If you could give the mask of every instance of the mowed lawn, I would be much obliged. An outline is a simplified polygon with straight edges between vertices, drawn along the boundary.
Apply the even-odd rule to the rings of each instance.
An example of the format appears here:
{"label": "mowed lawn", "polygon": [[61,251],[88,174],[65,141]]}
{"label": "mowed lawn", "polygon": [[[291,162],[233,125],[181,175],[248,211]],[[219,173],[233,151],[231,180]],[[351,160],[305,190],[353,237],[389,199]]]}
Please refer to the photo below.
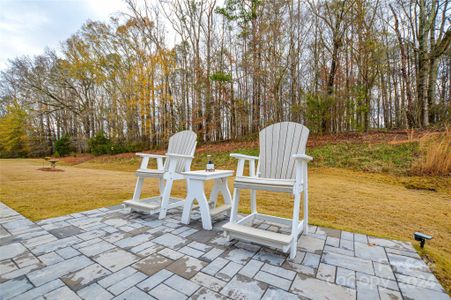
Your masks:
{"label": "mowed lawn", "polygon": [[[366,173],[342,169],[312,168],[309,173],[310,224],[330,227],[382,237],[411,241],[413,231],[421,231],[431,234],[435,238],[427,243],[425,250],[421,253],[449,293],[451,286],[451,196],[448,190],[429,191],[408,189],[388,175]],[[89,163],[78,166],[57,166],[65,172],[46,172],[38,170],[42,165],[42,160],[24,159],[0,160],[0,175],[1,181],[0,200],[7,205],[34,221],[96,208],[120,204],[123,200],[131,198],[134,189],[135,179],[133,172],[112,170],[114,166],[105,166],[110,170],[103,170],[100,165],[90,168]],[[259,211],[289,217],[292,212],[292,199],[289,195],[265,192],[257,192]],[[144,196],[157,193],[158,187],[155,180],[149,180],[144,189]],[[249,193],[243,192],[240,208],[242,212],[249,212]],[[174,188],[174,195],[183,197],[185,193],[185,184],[179,181]],[[232,180],[228,184],[232,188]]]}

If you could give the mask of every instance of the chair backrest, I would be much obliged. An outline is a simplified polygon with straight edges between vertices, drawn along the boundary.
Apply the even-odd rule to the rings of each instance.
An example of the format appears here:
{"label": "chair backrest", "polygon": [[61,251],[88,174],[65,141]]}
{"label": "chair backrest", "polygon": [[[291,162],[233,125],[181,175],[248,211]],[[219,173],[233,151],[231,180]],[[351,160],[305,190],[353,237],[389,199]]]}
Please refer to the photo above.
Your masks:
{"label": "chair backrest", "polygon": [[[169,140],[169,143],[167,152],[170,153],[186,155],[194,155],[197,143],[197,135],[193,131],[189,130],[185,130],[177,133],[171,136]],[[181,172],[185,171],[185,164],[188,159],[182,159],[177,162],[176,172]],[[170,158],[165,160],[165,170],[168,170]]]}
{"label": "chair backrest", "polygon": [[293,154],[305,154],[306,146],[309,133],[309,129],[301,124],[292,122],[281,122],[269,126],[260,131],[259,136],[259,140],[260,150],[258,168],[258,176],[263,178],[284,179],[295,179],[295,161],[292,157]]}

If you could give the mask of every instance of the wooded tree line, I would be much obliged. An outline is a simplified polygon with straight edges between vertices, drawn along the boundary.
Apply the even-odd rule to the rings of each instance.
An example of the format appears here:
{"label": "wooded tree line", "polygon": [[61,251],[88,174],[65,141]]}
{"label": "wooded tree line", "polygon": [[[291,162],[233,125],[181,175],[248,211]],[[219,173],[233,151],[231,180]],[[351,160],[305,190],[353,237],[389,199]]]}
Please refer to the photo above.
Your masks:
{"label": "wooded tree line", "polygon": [[28,153],[33,156],[52,153],[54,142],[64,136],[71,138],[76,151],[87,151],[89,140],[101,133],[115,145],[121,145],[130,150],[158,147],[174,132],[189,128],[197,132],[201,141],[215,141],[240,138],[257,132],[268,124],[288,120],[304,123],[314,132],[331,133],[379,128],[420,128],[446,124],[450,118],[451,78],[451,32],[448,0],[227,0],[220,3],[216,0],[181,0],[139,1],[127,0],[129,10],[104,22],[88,21],[79,31],[62,43],[60,49],[48,49],[41,56],[13,58],[0,76],[0,153]]}

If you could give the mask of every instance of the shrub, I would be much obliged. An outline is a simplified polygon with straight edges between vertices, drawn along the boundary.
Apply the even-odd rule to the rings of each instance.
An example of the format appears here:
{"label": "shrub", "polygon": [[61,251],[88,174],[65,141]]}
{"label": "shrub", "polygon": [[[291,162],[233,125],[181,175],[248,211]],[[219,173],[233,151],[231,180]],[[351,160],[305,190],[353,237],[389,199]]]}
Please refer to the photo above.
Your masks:
{"label": "shrub", "polygon": [[447,129],[445,133],[436,133],[423,136],[420,140],[420,155],[413,165],[412,169],[412,173],[416,175],[425,175],[446,176],[451,173],[451,132]]}
{"label": "shrub", "polygon": [[88,141],[89,149],[90,152],[95,155],[111,154],[113,145],[110,139],[105,136],[103,132],[98,132],[97,134]]}
{"label": "shrub", "polygon": [[54,155],[58,154],[60,157],[69,155],[72,150],[72,142],[71,138],[68,134],[64,134],[61,138],[55,141],[54,146]]}
{"label": "shrub", "polygon": [[141,143],[128,143],[124,141],[114,142],[106,136],[103,132],[99,132],[93,137],[88,140],[89,152],[97,156],[107,154],[117,154],[129,152],[133,152],[144,148]]}

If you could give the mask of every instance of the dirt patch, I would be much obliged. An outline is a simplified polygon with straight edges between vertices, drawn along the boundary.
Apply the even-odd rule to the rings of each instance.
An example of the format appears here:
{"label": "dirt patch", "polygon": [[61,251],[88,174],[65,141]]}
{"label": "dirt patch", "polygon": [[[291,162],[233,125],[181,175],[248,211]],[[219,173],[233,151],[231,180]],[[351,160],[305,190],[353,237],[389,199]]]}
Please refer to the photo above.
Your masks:
{"label": "dirt patch", "polygon": [[64,163],[68,165],[75,165],[80,164],[87,161],[95,157],[91,154],[79,154],[76,156],[69,156],[60,158],[60,160]]}
{"label": "dirt patch", "polygon": [[48,172],[64,172],[64,170],[56,168],[46,167],[42,167],[44,168],[38,168],[37,170]]}
{"label": "dirt patch", "polygon": [[377,143],[400,144],[412,142],[419,141],[419,139],[425,135],[431,134],[433,131],[392,130],[394,131],[378,131],[362,132],[340,133],[332,135],[318,135],[316,134],[310,135],[308,146],[320,146],[326,144],[333,144],[345,142],[348,143],[364,143],[373,144]]}
{"label": "dirt patch", "polygon": [[196,151],[197,153],[214,152],[229,152],[241,149],[258,148],[258,140],[254,141],[245,141],[241,142],[237,141],[229,141],[205,144],[198,147],[197,147]]}
{"label": "dirt patch", "polygon": [[436,192],[438,190],[435,187],[431,186],[423,185],[419,185],[412,183],[405,183],[404,186],[408,189],[421,190],[432,191]]}
{"label": "dirt patch", "polygon": [[[423,136],[438,133],[440,132],[426,131],[396,130],[392,131],[381,131],[359,132],[355,132],[331,134],[322,135],[318,134],[310,134],[307,147],[311,147],[320,146],[328,144],[351,143],[358,143],[375,144],[379,143],[396,144],[401,144],[419,141]],[[231,151],[239,149],[258,148],[258,138],[251,141],[226,141],[203,144],[196,148],[196,152],[214,152]]]}

